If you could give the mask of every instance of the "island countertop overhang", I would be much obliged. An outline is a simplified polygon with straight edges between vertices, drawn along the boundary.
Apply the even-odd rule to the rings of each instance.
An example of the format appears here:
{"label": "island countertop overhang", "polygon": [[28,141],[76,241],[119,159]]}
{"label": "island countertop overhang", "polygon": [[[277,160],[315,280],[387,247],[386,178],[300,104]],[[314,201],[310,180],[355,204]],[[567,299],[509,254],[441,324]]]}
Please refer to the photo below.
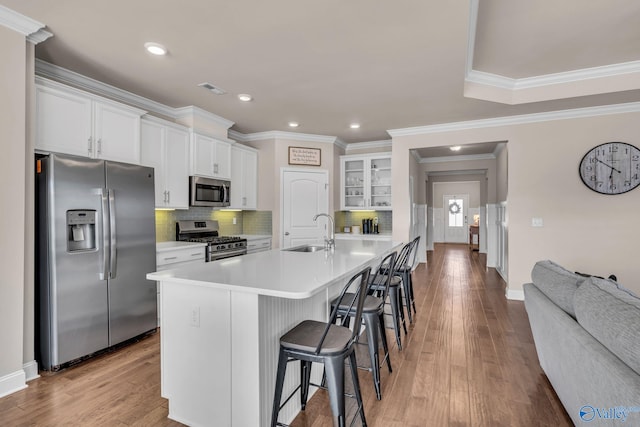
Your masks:
{"label": "island countertop overhang", "polygon": [[361,241],[340,241],[334,251],[319,251],[311,253],[303,253],[277,249],[180,268],[147,274],[147,279],[216,288],[225,290],[291,299],[302,299],[311,297],[333,283],[347,279],[363,266],[399,248],[402,243],[386,241],[363,240]]}

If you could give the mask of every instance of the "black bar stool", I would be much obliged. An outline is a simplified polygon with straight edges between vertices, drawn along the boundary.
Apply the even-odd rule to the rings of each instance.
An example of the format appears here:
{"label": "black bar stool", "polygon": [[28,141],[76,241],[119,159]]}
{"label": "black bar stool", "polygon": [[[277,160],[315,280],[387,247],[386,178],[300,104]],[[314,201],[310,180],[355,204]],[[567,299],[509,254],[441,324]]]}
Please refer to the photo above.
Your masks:
{"label": "black bar stool", "polygon": [[407,330],[405,322],[403,307],[401,286],[402,282],[400,276],[396,274],[399,261],[405,254],[408,248],[403,248],[392,266],[384,263],[384,261],[378,270],[376,276],[370,282],[369,289],[379,294],[386,287],[388,282],[388,299],[384,299],[386,305],[388,300],[388,303],[391,309],[391,313],[396,341],[399,350],[402,350],[402,346],[400,330],[401,323],[406,336]]}
{"label": "black bar stool", "polygon": [[[370,360],[370,367],[358,366],[372,372],[377,399],[381,401],[380,378],[379,343],[382,342],[384,353],[383,363],[386,361],[389,372],[393,372],[390,361],[384,321],[384,303],[388,295],[391,276],[385,275],[379,267],[369,284],[366,297],[364,303],[362,317],[366,328],[367,344]],[[346,293],[341,302],[337,300],[331,301],[332,311],[337,309],[337,316],[343,318],[343,324],[348,324],[350,317],[355,317],[356,313],[353,307],[354,294]],[[393,269],[395,265],[396,252],[392,252],[383,259],[380,265],[387,265]],[[358,329],[358,337],[361,328],[361,324],[354,324],[354,329]],[[374,297],[374,293],[380,295]]]}
{"label": "black bar stool", "polygon": [[[300,388],[302,411],[306,407],[312,362],[323,363],[332,413],[337,418],[339,427],[345,427],[344,376],[344,364],[348,357],[350,366],[355,396],[357,403],[362,426],[366,426],[364,411],[359,385],[356,359],[353,346],[358,336],[358,327],[352,331],[343,323],[350,317],[344,317],[341,325],[334,324],[339,310],[333,309],[328,323],[310,320],[303,321],[280,338],[280,348],[271,422],[272,427],[285,425],[277,422],[279,412]],[[357,287],[349,309],[355,311],[354,325],[360,325],[370,272],[369,266],[352,277],[343,289],[337,300],[339,307],[352,284]],[[289,395],[283,404],[280,404],[286,370],[287,362],[300,360],[301,384]]]}
{"label": "black bar stool", "polygon": [[414,297],[414,292],[412,280],[412,270],[416,260],[420,240],[420,236],[416,236],[411,243],[411,247],[410,252],[407,258],[407,262],[399,267],[398,269],[401,274],[405,291],[405,297],[407,301],[407,310],[410,312],[413,306],[413,312],[417,314]]}

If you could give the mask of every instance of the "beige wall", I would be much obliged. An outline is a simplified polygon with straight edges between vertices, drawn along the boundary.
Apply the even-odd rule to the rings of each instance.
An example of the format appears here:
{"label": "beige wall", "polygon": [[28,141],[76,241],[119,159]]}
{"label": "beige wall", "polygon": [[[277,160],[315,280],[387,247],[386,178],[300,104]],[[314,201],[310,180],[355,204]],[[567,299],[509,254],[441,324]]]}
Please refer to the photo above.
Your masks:
{"label": "beige wall", "polygon": [[469,197],[469,205],[467,208],[480,208],[480,181],[469,181],[467,182],[434,182],[433,189],[433,202],[432,206],[435,208],[443,208],[443,195],[456,195],[467,194]]}
{"label": "beige wall", "polygon": [[[409,215],[407,190],[396,184],[405,181],[409,168],[409,149],[416,148],[493,141],[508,141],[507,158],[501,160],[500,175],[504,173],[508,160],[508,253],[509,291],[521,291],[523,283],[530,281],[530,271],[535,262],[542,259],[551,259],[570,269],[600,275],[617,274],[620,283],[640,293],[639,272],[634,259],[640,235],[640,227],[636,226],[640,204],[640,190],[616,196],[599,195],[582,184],[578,172],[578,165],[583,155],[594,146],[607,141],[625,141],[638,146],[640,142],[637,125],[640,120],[640,112],[575,119],[567,119],[528,124],[489,127],[456,131],[397,137],[393,141],[393,237],[397,240],[405,240],[409,234],[408,223]],[[543,228],[531,228],[531,217],[541,217],[545,223]],[[507,193],[505,181],[500,187],[500,197]]]}
{"label": "beige wall", "polygon": [[508,190],[508,144],[504,144],[502,149],[499,152],[496,159],[496,197],[494,201],[498,203],[503,202],[507,200]]}
{"label": "beige wall", "polygon": [[[329,213],[335,212],[335,207],[339,207],[339,157],[342,153],[341,149],[330,143],[303,141],[285,138],[273,138],[263,140],[246,142],[246,144],[259,150],[258,160],[258,186],[259,190],[258,201],[258,210],[272,210],[272,227],[273,235],[272,244],[274,248],[280,247],[281,207],[281,168],[324,170],[328,171],[330,185],[329,192]],[[321,152],[321,167],[304,167],[292,166],[288,164],[288,151],[291,146],[310,148],[319,148]]]}
{"label": "beige wall", "polygon": [[2,346],[0,353],[0,380],[7,376],[22,375],[23,358],[25,262],[25,222],[25,185],[23,181],[26,175],[25,167],[26,113],[26,61],[27,53],[25,37],[0,25],[0,51],[3,57],[0,66],[0,144],[2,151],[0,158],[0,199],[2,203],[0,211],[0,223],[3,229],[0,241],[0,270],[2,274],[0,281],[0,342]]}

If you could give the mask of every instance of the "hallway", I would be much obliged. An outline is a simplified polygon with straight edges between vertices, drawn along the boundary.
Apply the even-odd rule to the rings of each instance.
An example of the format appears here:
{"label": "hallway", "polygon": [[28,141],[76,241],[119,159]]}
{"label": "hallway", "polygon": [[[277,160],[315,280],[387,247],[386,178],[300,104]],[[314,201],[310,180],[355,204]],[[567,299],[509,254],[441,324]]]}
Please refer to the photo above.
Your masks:
{"label": "hallway", "polygon": [[[571,422],[539,366],[523,301],[506,301],[503,281],[494,269],[485,269],[485,255],[469,251],[467,244],[436,244],[435,251],[427,253],[428,263],[420,265],[414,272],[414,284],[418,312],[403,343],[404,350],[400,353],[394,345],[391,354],[393,374],[382,368],[382,401],[376,401],[370,374],[361,370],[360,377],[368,425],[377,427],[503,426],[572,426]],[[292,427],[331,426],[330,412],[324,391],[313,397],[304,414],[298,416]],[[392,341],[392,331],[388,330],[388,337]]]}

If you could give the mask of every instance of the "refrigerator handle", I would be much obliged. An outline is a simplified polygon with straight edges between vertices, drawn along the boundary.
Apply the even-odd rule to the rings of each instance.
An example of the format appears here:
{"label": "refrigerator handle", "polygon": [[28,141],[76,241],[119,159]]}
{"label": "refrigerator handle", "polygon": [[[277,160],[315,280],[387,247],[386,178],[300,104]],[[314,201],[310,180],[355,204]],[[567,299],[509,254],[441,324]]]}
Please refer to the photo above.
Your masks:
{"label": "refrigerator handle", "polygon": [[102,240],[100,262],[99,280],[107,280],[109,272],[108,269],[107,255],[110,250],[109,229],[109,225],[108,214],[109,210],[108,205],[108,199],[107,190],[103,188],[100,192],[101,202],[102,234]]}
{"label": "refrigerator handle", "polygon": [[109,188],[108,192],[109,202],[109,217],[110,239],[110,247],[109,278],[116,278],[117,268],[117,253],[116,230],[115,198],[115,190]]}

